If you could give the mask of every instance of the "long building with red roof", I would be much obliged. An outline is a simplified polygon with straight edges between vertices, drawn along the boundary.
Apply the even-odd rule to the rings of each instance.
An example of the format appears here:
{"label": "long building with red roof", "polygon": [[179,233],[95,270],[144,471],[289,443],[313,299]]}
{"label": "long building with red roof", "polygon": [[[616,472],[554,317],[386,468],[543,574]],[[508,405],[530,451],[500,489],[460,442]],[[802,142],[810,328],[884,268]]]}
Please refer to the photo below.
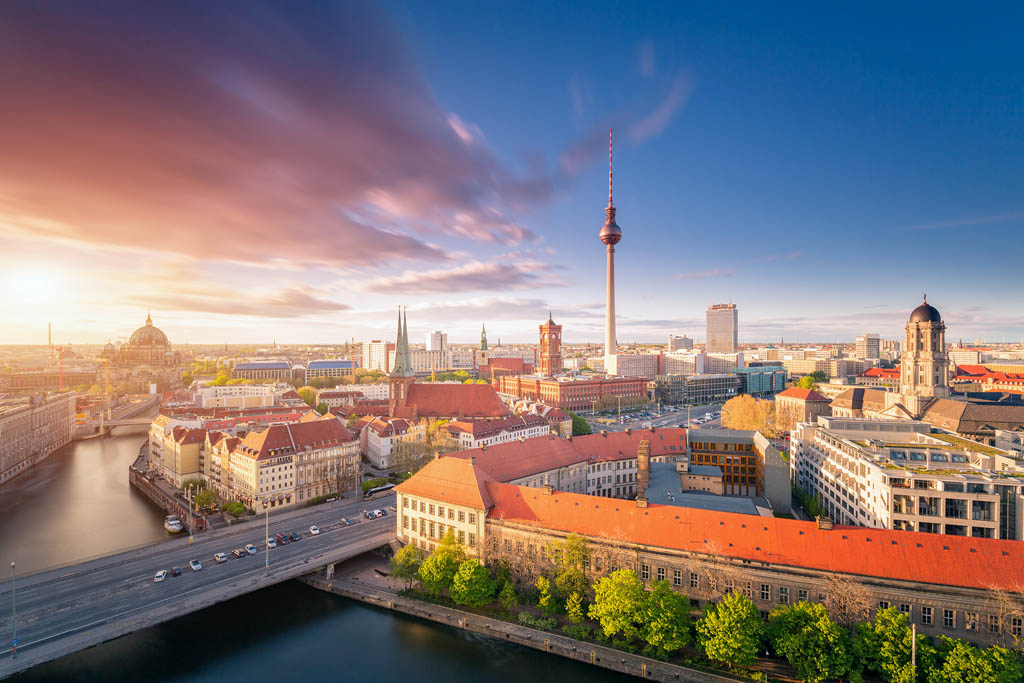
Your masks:
{"label": "long building with red roof", "polygon": [[801,600],[824,601],[831,590],[862,591],[874,605],[899,607],[925,635],[947,634],[987,644],[998,636],[987,628],[994,616],[1008,621],[998,626],[1019,635],[1024,624],[995,605],[997,594],[1024,608],[1024,544],[1019,542],[833,525],[826,520],[811,522],[736,514],[557,491],[550,485],[539,488],[501,483],[491,475],[496,470],[472,456],[437,458],[397,488],[397,533],[401,540],[431,551],[450,530],[471,554],[489,564],[507,560],[517,583],[524,586],[551,567],[546,548],[573,533],[582,536],[589,546],[591,581],[616,569],[632,569],[646,583],[661,579],[699,603],[716,600],[727,591],[743,591],[765,614],[776,606]]}

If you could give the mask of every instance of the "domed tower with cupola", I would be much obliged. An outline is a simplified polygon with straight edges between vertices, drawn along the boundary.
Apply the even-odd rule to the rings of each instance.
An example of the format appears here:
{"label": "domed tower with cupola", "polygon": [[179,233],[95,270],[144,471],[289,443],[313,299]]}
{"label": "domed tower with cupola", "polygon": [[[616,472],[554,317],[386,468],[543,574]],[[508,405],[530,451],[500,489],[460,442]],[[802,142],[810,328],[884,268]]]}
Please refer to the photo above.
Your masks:
{"label": "domed tower with cupola", "polygon": [[929,304],[925,295],[923,303],[912,311],[906,327],[906,339],[901,362],[900,392],[904,407],[915,416],[919,416],[932,398],[949,397],[949,364],[945,341],[945,325],[938,310]]}
{"label": "domed tower with cupola", "polygon": [[154,325],[151,316],[148,314],[144,325],[133,332],[127,343],[122,345],[117,356],[121,365],[129,366],[146,365],[174,365],[178,359],[171,346],[165,333]]}

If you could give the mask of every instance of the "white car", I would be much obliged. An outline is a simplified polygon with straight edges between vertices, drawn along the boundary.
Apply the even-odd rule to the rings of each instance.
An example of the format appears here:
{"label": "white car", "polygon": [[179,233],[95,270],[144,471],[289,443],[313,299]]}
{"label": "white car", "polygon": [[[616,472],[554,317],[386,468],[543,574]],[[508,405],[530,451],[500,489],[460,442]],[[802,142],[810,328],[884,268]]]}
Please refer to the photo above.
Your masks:
{"label": "white car", "polygon": [[276,548],[277,544],[274,538],[267,537],[267,547],[271,549]]}
{"label": "white car", "polygon": [[167,570],[160,570],[154,575],[153,582],[156,583],[161,582],[165,580],[168,574]]}
{"label": "white car", "polygon": [[190,567],[193,572],[199,571],[202,569],[202,565],[200,561],[196,559],[194,559],[189,562]]}
{"label": "white car", "polygon": [[309,531],[311,535],[317,535],[321,532],[317,526],[313,525],[314,526],[310,526]]}
{"label": "white car", "polygon": [[250,543],[245,546],[245,550],[251,555],[255,555],[257,553],[257,549],[254,545]]}
{"label": "white car", "polygon": [[220,552],[214,555],[214,559],[216,563],[222,563],[227,561],[227,556],[224,552]]}

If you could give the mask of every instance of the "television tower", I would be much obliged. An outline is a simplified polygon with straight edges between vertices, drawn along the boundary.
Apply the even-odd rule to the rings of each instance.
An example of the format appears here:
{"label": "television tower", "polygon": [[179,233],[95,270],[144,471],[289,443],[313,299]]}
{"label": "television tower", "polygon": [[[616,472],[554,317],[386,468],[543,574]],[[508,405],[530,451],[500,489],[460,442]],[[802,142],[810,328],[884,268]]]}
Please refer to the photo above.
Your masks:
{"label": "television tower", "polygon": [[622,232],[620,228],[616,223],[616,210],[613,204],[612,179],[612,130],[609,129],[609,166],[608,185],[609,189],[608,204],[606,211],[606,220],[599,234],[600,241],[606,245],[607,264],[606,285],[606,323],[605,346],[605,369],[608,374],[617,374],[617,365],[616,361],[617,347],[615,324],[615,300],[614,259],[615,245],[621,240]]}

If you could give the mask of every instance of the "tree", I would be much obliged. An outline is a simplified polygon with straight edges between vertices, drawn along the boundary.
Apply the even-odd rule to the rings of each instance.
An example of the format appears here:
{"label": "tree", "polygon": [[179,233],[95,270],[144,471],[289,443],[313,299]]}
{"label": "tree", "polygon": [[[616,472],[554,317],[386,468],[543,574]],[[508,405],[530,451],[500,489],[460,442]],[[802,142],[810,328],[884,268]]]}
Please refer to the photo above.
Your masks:
{"label": "tree", "polygon": [[325,402],[320,402],[315,409],[321,416],[329,412],[329,405]]}
{"label": "tree", "polygon": [[767,636],[775,652],[784,657],[796,669],[798,677],[806,681],[816,682],[845,676],[851,669],[853,660],[849,633],[830,618],[823,604],[802,602],[790,606],[781,606],[772,611],[767,629]]}
{"label": "tree", "polygon": [[428,591],[435,595],[440,595],[442,591],[451,588],[455,575],[466,558],[464,550],[455,538],[453,532],[449,530],[435,551],[422,562],[418,572],[419,578]]}
{"label": "tree", "polygon": [[451,597],[458,604],[473,607],[482,607],[488,604],[493,600],[495,589],[495,584],[490,575],[489,571],[475,559],[468,559],[461,563],[454,577],[451,588]]}
{"label": "tree", "polygon": [[103,393],[103,389],[99,385],[94,383],[94,384],[90,386],[88,390],[88,394],[93,395],[97,395]]}
{"label": "tree", "polygon": [[932,669],[927,678],[928,683],[1020,683],[1023,674],[1020,659],[1007,649],[997,646],[982,650],[962,640],[941,636],[945,656],[941,667]]}
{"label": "tree", "polygon": [[505,610],[510,611],[518,605],[518,602],[515,590],[511,582],[505,582],[504,586],[500,590],[498,599],[500,603]]}
{"label": "tree", "polygon": [[926,673],[935,666],[938,654],[926,636],[919,634],[916,641],[917,657],[916,673],[911,663],[912,632],[908,624],[908,617],[894,607],[878,610],[874,622],[868,621],[857,625],[854,640],[855,649],[862,658],[868,669],[882,674],[890,681],[901,683],[926,680]]}
{"label": "tree", "polygon": [[405,580],[407,590],[411,586],[412,582],[417,576],[425,555],[424,551],[412,544],[407,544],[398,551],[390,560],[391,571],[391,575],[396,578]]}
{"label": "tree", "polygon": [[722,406],[722,425],[727,428],[741,430],[756,430],[769,437],[775,436],[774,417],[774,401],[757,399],[749,395],[744,394],[730,399]]}
{"label": "tree", "polygon": [[573,592],[566,597],[565,608],[566,614],[571,622],[575,624],[581,623],[586,617],[586,610],[584,609],[583,598],[581,594],[577,592]]}
{"label": "tree", "polygon": [[797,383],[797,387],[802,389],[815,390],[817,389],[817,385],[824,382],[828,379],[827,375],[821,371],[816,371],[799,379]]}
{"label": "tree", "polygon": [[827,581],[824,605],[829,614],[837,623],[850,629],[851,634],[856,624],[869,620],[874,604],[868,591],[861,583],[847,576],[836,574],[831,574]]}
{"label": "tree", "polygon": [[590,425],[586,419],[574,413],[569,412],[572,422],[572,435],[574,436],[587,435],[593,433]]}
{"label": "tree", "polygon": [[308,406],[313,407],[316,403],[316,389],[309,386],[305,386],[297,390],[300,397]]}
{"label": "tree", "polygon": [[550,614],[557,611],[557,601],[551,590],[551,584],[550,580],[543,576],[537,578],[535,585],[538,591],[538,606],[546,613]]}
{"label": "tree", "polygon": [[565,597],[572,593],[577,593],[582,596],[586,594],[588,583],[585,570],[589,563],[589,551],[585,540],[578,534],[570,533],[563,542],[552,541],[548,546],[548,551],[556,565],[555,570],[554,583],[561,596]]}
{"label": "tree", "polygon": [[595,598],[588,611],[589,617],[598,621],[605,635],[610,638],[620,633],[626,639],[632,639],[639,635],[642,613],[645,597],[645,588],[632,570],[618,570],[609,575],[600,579],[593,585]]}
{"label": "tree", "polygon": [[713,608],[709,606],[696,628],[701,646],[709,658],[729,665],[738,664],[744,665],[753,662],[759,650],[763,626],[759,613],[751,599],[739,592],[733,592],[724,596]]}
{"label": "tree", "polygon": [[673,591],[667,581],[655,581],[651,590],[646,596],[641,613],[642,637],[648,646],[660,654],[667,655],[680,649],[691,642],[690,599]]}
{"label": "tree", "polygon": [[201,507],[207,507],[213,504],[216,496],[212,490],[206,489],[195,495],[193,499],[194,503]]}

